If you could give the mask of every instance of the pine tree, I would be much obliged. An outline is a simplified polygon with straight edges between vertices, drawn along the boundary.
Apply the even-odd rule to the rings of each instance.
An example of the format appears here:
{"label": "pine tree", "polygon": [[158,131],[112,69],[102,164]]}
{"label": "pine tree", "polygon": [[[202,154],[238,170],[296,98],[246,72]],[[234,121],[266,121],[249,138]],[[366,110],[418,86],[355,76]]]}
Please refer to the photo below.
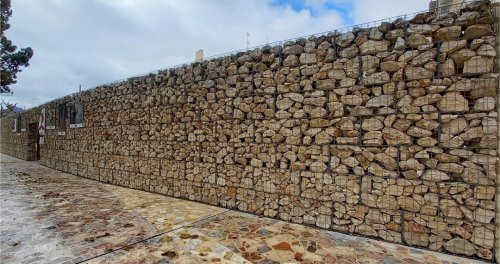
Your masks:
{"label": "pine tree", "polygon": [[11,92],[9,85],[16,83],[17,73],[22,71],[20,68],[29,66],[29,61],[33,55],[33,50],[29,47],[23,48],[16,52],[17,48],[5,35],[5,31],[9,29],[11,25],[7,22],[12,14],[11,5],[11,0],[0,0],[0,15],[1,37],[0,42],[1,46],[0,65],[1,66],[0,93],[7,93]]}

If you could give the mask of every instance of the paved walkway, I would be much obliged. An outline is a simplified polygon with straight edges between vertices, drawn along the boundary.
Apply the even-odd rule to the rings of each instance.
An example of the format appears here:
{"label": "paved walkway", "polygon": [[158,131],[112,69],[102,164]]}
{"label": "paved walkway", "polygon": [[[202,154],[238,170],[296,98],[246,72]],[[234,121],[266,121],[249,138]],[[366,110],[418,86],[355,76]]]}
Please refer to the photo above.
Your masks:
{"label": "paved walkway", "polygon": [[429,251],[421,250],[360,237],[351,236],[260,217],[202,204],[105,184],[49,169],[32,162],[23,161],[0,154],[0,263],[204,263],[357,263],[483,263],[471,260]]}

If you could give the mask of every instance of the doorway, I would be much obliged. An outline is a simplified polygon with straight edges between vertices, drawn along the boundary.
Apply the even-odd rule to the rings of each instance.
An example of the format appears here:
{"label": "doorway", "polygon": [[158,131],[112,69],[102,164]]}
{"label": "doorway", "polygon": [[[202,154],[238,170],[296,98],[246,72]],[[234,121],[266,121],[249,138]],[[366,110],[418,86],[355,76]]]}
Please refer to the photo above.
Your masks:
{"label": "doorway", "polygon": [[36,123],[31,123],[29,124],[28,125],[28,160],[35,161],[39,160],[40,158],[40,143],[39,145],[40,140],[40,136],[38,130],[38,124]]}

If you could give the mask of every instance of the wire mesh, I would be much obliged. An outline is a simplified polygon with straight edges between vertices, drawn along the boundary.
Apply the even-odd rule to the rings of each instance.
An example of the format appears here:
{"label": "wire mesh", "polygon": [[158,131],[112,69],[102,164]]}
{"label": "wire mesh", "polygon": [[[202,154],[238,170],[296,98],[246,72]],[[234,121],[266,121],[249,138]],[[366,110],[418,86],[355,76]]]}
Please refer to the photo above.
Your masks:
{"label": "wire mesh", "polygon": [[[211,57],[200,63],[179,66],[105,85],[81,93],[85,107],[86,130],[68,129],[67,137],[57,136],[55,130],[47,130],[47,146],[53,156],[46,164],[61,170],[73,172],[85,171],[82,175],[113,183],[329,229],[444,252],[494,261],[496,173],[498,131],[497,96],[498,74],[495,70],[496,47],[491,8],[487,0],[466,4],[452,13],[428,12],[402,16]],[[83,152],[82,162],[69,159]],[[69,100],[69,96],[51,104]]]}

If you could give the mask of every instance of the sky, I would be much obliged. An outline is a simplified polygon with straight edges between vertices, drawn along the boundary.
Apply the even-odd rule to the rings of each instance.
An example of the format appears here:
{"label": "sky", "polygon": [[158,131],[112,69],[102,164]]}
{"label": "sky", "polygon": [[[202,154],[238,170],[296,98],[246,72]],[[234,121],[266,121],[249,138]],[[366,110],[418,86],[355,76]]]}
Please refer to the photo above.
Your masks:
{"label": "sky", "polygon": [[248,31],[250,47],[322,32],[331,31],[349,26],[425,10],[429,7],[427,0],[211,0],[13,0],[12,5],[13,15],[10,19],[11,28],[4,34],[19,48],[32,47],[34,54],[29,66],[18,74],[17,83],[10,86],[13,95],[1,95],[3,100],[27,109],[43,103],[78,91],[80,85],[85,90],[103,84],[193,61],[196,50],[203,49],[206,57],[246,48]]}

